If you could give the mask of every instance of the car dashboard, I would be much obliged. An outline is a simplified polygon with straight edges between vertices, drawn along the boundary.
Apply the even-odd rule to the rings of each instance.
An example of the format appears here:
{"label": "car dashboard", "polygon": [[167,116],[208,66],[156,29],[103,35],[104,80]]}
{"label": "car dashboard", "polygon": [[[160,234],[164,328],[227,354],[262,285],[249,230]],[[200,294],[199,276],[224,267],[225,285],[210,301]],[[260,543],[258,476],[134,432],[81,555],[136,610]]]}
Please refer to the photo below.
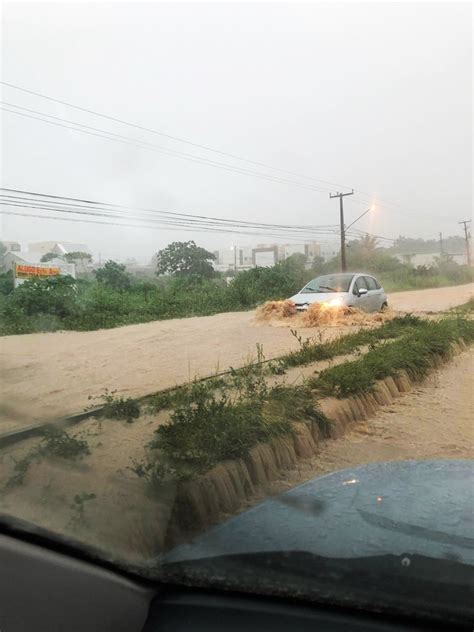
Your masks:
{"label": "car dashboard", "polygon": [[42,541],[14,537],[10,532],[0,535],[0,631],[5,632],[83,632],[131,632],[238,631],[253,632],[270,629],[274,632],[322,630],[335,631],[371,631],[455,629],[453,622],[445,625],[399,618],[318,604],[248,595],[147,582],[73,555],[70,551],[46,547]]}

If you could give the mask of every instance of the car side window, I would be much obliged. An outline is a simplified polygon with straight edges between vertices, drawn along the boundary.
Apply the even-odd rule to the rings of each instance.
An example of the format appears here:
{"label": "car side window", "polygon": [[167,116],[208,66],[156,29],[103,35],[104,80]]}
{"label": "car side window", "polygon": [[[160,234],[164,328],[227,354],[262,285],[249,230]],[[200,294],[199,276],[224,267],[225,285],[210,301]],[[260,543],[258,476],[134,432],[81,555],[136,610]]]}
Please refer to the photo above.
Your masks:
{"label": "car side window", "polygon": [[358,293],[361,288],[366,288],[367,290],[367,286],[364,277],[358,277],[354,284],[353,293],[353,294],[358,295]]}
{"label": "car side window", "polygon": [[375,280],[371,277],[367,277],[364,277],[368,290],[376,290],[377,288]]}

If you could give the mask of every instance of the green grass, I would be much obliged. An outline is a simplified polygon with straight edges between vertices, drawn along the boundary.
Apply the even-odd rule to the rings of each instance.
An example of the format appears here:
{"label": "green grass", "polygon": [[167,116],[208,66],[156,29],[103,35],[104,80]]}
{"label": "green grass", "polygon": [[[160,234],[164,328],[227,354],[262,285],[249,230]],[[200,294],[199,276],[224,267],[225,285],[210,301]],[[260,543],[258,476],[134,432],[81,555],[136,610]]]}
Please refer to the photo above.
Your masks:
{"label": "green grass", "polygon": [[[268,300],[285,299],[292,295],[313,277],[338,270],[339,264],[337,259],[326,262],[319,261],[312,269],[307,269],[303,259],[294,256],[269,268],[254,268],[241,272],[229,283],[219,275],[212,279],[191,277],[169,277],[151,278],[144,282],[128,279],[127,286],[121,289],[90,279],[79,279],[73,282],[67,277],[29,281],[17,289],[13,289],[12,278],[7,274],[0,278],[0,335],[8,335],[47,331],[68,330],[87,331],[165,319],[210,315],[219,313],[251,309]],[[350,269],[362,269],[377,276],[387,291],[409,290],[461,284],[472,281],[472,271],[465,266],[451,265],[419,270],[398,261],[387,253],[369,253],[365,258],[357,258],[353,249],[349,255]]]}
{"label": "green grass", "polygon": [[[395,318],[372,330],[363,330],[343,336],[335,340],[323,343],[319,343],[312,339],[304,340],[300,338],[300,349],[285,355],[279,358],[247,365],[240,369],[231,369],[228,375],[211,376],[205,380],[208,388],[218,391],[230,387],[238,387],[242,380],[250,379],[254,372],[260,373],[263,371],[264,375],[283,374],[289,368],[306,365],[314,362],[332,359],[339,356],[352,353],[364,346],[376,345],[388,339],[395,339],[415,329],[421,322],[419,318],[411,315]],[[196,385],[204,381],[196,381],[191,384],[187,384],[144,398],[150,412],[156,413],[164,409],[171,409],[188,404],[193,401]]]}
{"label": "green grass", "polygon": [[317,422],[323,432],[327,431],[327,420],[317,407],[317,403],[307,387],[268,386],[266,379],[268,375],[265,365],[258,364],[231,373],[227,381],[220,381],[218,390],[211,381],[193,383],[173,397],[176,407],[171,413],[169,423],[158,428],[144,460],[132,464],[132,471],[147,482],[152,489],[171,479],[178,480],[202,473],[221,461],[245,456],[253,446],[279,436],[292,434],[294,421]]}
{"label": "green grass", "polygon": [[469,314],[474,311],[474,296],[472,296],[467,302],[461,305],[452,308],[448,311],[453,312],[461,315],[465,315]]}
{"label": "green grass", "polygon": [[[101,396],[89,396],[88,400],[98,400],[103,402],[102,408],[93,414],[98,417],[112,419],[124,420],[128,423],[133,423],[140,415],[140,406],[137,400],[132,398],[115,397],[116,390],[111,392],[106,388],[104,392]],[[94,409],[95,405],[90,408]]]}
{"label": "green grass", "polygon": [[433,357],[447,355],[452,343],[461,338],[467,343],[474,342],[474,321],[459,314],[438,321],[424,320],[411,316],[395,319],[374,330],[358,332],[329,343],[304,346],[302,350],[285,356],[285,363],[292,366],[347,353],[363,345],[369,345],[367,353],[356,359],[325,370],[302,385],[295,386],[281,385],[270,387],[268,383],[269,367],[264,363],[249,365],[225,378],[196,382],[163,397],[157,407],[165,406],[172,409],[169,423],[158,428],[143,462],[133,462],[132,472],[145,480],[155,492],[164,481],[188,478],[204,472],[219,462],[244,456],[256,443],[269,441],[274,437],[291,434],[294,422],[316,422],[326,437],[328,421],[318,408],[318,399],[322,396],[346,397],[370,391],[378,380],[405,369],[414,379],[422,379],[433,367]]}
{"label": "green grass", "polygon": [[323,370],[318,376],[310,380],[310,386],[323,395],[343,397],[370,391],[374,387],[376,380],[395,375],[403,369],[414,379],[420,379],[427,374],[431,367],[434,355],[446,355],[452,342],[462,337],[469,344],[474,340],[474,322],[463,317],[445,319],[437,322],[431,321],[420,321],[416,327],[397,340],[386,342],[370,350],[364,355],[356,360]]}
{"label": "green grass", "polygon": [[299,350],[288,354],[280,358],[278,363],[285,368],[305,365],[313,362],[331,359],[338,356],[352,353],[362,346],[376,344],[384,340],[396,338],[419,326],[420,319],[409,314],[402,317],[395,318],[374,329],[368,330],[361,330],[355,333],[342,336],[336,340],[324,343],[319,343],[312,341],[301,341]]}

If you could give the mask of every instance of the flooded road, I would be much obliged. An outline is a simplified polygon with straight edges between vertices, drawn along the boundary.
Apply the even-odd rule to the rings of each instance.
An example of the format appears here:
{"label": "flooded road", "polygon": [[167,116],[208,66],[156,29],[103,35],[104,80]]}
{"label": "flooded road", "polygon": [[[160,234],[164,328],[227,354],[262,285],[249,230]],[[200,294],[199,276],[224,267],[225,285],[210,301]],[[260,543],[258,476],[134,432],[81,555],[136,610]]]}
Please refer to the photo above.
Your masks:
{"label": "flooded road", "polygon": [[[158,321],[106,330],[79,332],[74,331],[7,336],[0,338],[0,402],[4,409],[0,414],[0,432],[81,411],[90,404],[88,395],[102,395],[105,389],[116,390],[121,395],[134,397],[144,395],[226,369],[241,366],[251,357],[255,357],[256,344],[262,344],[266,358],[276,357],[298,348],[298,342],[290,333],[291,322],[282,328],[256,322],[255,311],[225,313],[210,316]],[[466,302],[474,292],[474,284],[390,294],[389,303],[394,310],[409,311],[440,311]],[[328,328],[309,327],[301,331],[304,337],[322,336],[323,340],[351,332],[351,327],[340,326]]]}
{"label": "flooded road", "polygon": [[298,470],[287,475],[286,479],[272,485],[272,493],[278,493],[318,476],[368,463],[396,460],[467,459],[474,457],[474,392],[473,385],[474,349],[471,348],[431,375],[421,384],[367,420],[355,423],[347,434],[341,438],[323,443],[320,453],[305,463],[301,463]]}

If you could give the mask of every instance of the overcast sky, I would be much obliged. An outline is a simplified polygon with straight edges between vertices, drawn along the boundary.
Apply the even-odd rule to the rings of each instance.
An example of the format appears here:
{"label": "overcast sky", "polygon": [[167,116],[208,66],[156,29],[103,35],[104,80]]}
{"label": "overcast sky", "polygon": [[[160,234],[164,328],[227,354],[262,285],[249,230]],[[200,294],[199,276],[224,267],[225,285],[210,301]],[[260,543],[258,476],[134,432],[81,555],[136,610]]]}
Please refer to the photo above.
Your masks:
{"label": "overcast sky", "polygon": [[[4,3],[2,22],[2,80],[181,138],[363,192],[379,202],[375,211],[359,222],[358,227],[388,237],[462,234],[458,221],[472,217],[472,22],[471,4],[415,3],[318,4],[304,3],[192,4],[131,2],[127,3]],[[137,206],[254,221],[297,224],[337,224],[339,203],[327,194],[280,182],[272,182],[118,143],[2,112],[2,186]],[[1,238],[18,240],[25,246],[29,241],[50,240],[83,242],[103,257],[149,259],[153,252],[174,240],[193,239],[211,250],[273,239],[109,226],[7,216],[1,216]],[[286,177],[280,173],[242,163],[3,87],[1,100],[241,168]],[[347,224],[367,208],[361,194],[345,200]],[[311,186],[329,188],[326,184],[306,180]]]}

